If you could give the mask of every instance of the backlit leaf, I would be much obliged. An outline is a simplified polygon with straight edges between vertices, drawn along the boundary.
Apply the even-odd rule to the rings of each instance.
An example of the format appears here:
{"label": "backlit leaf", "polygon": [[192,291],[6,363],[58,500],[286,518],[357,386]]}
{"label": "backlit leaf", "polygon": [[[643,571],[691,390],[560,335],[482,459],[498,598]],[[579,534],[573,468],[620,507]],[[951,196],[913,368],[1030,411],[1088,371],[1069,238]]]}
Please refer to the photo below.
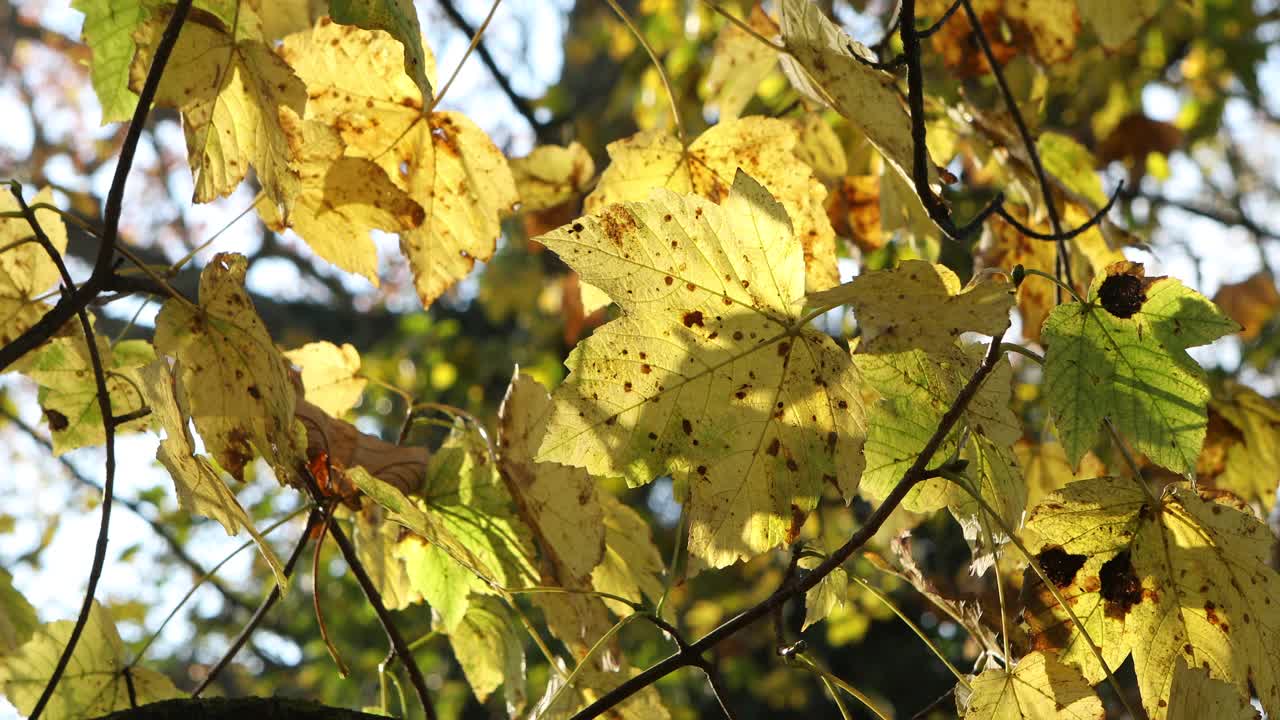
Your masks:
{"label": "backlit leaf", "polygon": [[[288,206],[298,192],[298,178],[289,165],[290,153],[288,139],[277,118],[279,109],[286,107],[301,116],[307,101],[307,89],[269,44],[240,28],[229,28],[210,12],[194,9],[185,22],[157,90],[156,103],[181,109],[190,162],[195,182],[195,201],[204,203],[233,192],[252,165],[267,197],[276,204]],[[137,93],[145,80],[158,39],[169,20],[172,8],[156,11],[133,35],[138,48],[130,69],[130,89]]]}
{"label": "backlit leaf", "polygon": [[142,2],[120,2],[113,0],[73,0],[72,7],[85,15],[81,33],[82,40],[92,50],[92,62],[90,68],[92,83],[102,109],[103,124],[128,120],[137,104],[137,94],[129,88],[129,68],[134,56],[136,48],[132,33],[148,14]]}
{"label": "backlit leaf", "polygon": [[425,216],[423,208],[392,182],[381,167],[367,158],[345,157],[343,143],[337,131],[320,122],[304,121],[288,108],[281,108],[279,120],[287,138],[292,156],[291,166],[298,176],[300,184],[287,219],[281,217],[273,203],[264,198],[256,204],[265,224],[277,232],[291,227],[318,255],[344,270],[362,275],[376,286],[378,282],[376,249],[368,234],[375,229],[393,232],[412,230],[422,224]]}
{"label": "backlit leaf", "polygon": [[433,92],[429,70],[434,70],[434,64],[422,42],[422,33],[416,9],[412,0],[329,0],[330,14],[335,22],[357,26],[367,30],[382,30],[388,33],[403,46],[403,59],[401,67],[415,83],[423,98],[432,99]]}
{"label": "backlit leaf", "polygon": [[[767,74],[777,66],[778,52],[761,42],[734,23],[726,22],[716,38],[711,61],[702,80],[702,90],[707,107],[716,109],[720,123],[737,119],[755,94],[756,89]],[[756,3],[745,23],[764,38],[775,38],[779,31],[778,24]]]}
{"label": "backlit leaf", "polygon": [[[34,233],[26,219],[18,217],[0,217],[0,248],[8,248],[0,253],[0,345],[7,344],[37,322],[51,306],[36,299],[61,280],[59,272],[45,249],[35,242],[13,245],[26,238],[34,238]],[[59,254],[65,251],[67,242],[66,229],[61,217],[52,210],[35,210],[35,218]],[[11,191],[7,189],[0,196],[0,213],[19,212],[19,206]],[[44,188],[27,204],[52,203],[52,190]]]}
{"label": "backlit leaf", "polygon": [[1101,720],[1105,717],[1103,705],[1088,683],[1077,671],[1040,652],[1033,652],[1020,659],[1012,670],[998,668],[988,669],[971,681],[972,692],[964,716],[965,720]]}
{"label": "backlit leaf", "polygon": [[8,571],[0,568],[0,658],[13,653],[27,642],[40,625],[35,610],[25,598],[13,585],[12,577]]}
{"label": "backlit leaf", "polygon": [[[91,358],[82,335],[56,338],[23,359],[20,370],[39,385],[38,401],[52,433],[55,454],[105,442],[105,432]],[[140,410],[145,407],[140,369],[154,360],[155,354],[151,344],[143,340],[124,340],[112,347],[104,338],[98,338],[98,349],[105,376],[105,383],[111,402],[111,411],[117,418]],[[144,416],[115,426],[116,435],[145,430],[153,425],[153,418]]]}
{"label": "backlit leaf", "polygon": [[749,176],[740,172],[723,206],[657,189],[649,202],[614,205],[540,238],[588,281],[604,289],[622,308],[625,316],[598,329],[569,355],[570,378],[555,392],[555,410],[537,459],[582,466],[596,476],[622,476],[636,486],[668,473],[690,489],[690,553],[719,568],[794,539],[798,523],[815,504],[824,483],[832,483],[848,497],[862,471],[859,453],[864,432],[859,375],[848,358],[828,337],[800,327],[804,281],[803,255],[782,206]]}
{"label": "backlit leaf", "polygon": [[1189,667],[1183,658],[1177,658],[1169,701],[1170,711],[1168,716],[1169,720],[1199,720],[1203,718],[1214,718],[1218,720],[1258,720],[1260,715],[1250,702],[1249,698],[1229,683],[1211,677],[1207,669]]}
{"label": "backlit leaf", "polygon": [[[1113,669],[1131,653],[1144,705],[1153,720],[1161,720],[1170,712],[1170,689],[1178,659],[1236,687],[1240,693],[1254,691],[1269,714],[1280,710],[1280,658],[1274,650],[1280,640],[1280,576],[1268,565],[1275,536],[1242,503],[1226,494],[1198,493],[1182,484],[1169,485],[1155,503],[1133,479],[1101,478],[1070,483],[1036,507],[1027,523],[1032,553],[1087,628]],[[1080,634],[1039,580],[1028,580],[1026,617],[1036,649],[1060,649],[1065,662],[1077,664],[1092,683],[1104,675]]]}
{"label": "backlit leaf", "polygon": [[526,701],[525,657],[520,630],[515,627],[509,614],[500,601],[491,596],[475,600],[460,623],[448,632],[450,644],[477,699],[483,703],[495,689],[503,685],[508,713],[513,718],[520,713]]}
{"label": "backlit leaf", "polygon": [[288,364],[271,339],[243,285],[248,264],[243,256],[224,253],[214,257],[201,273],[198,309],[174,298],[166,301],[156,320],[155,349],[176,359],[182,406],[187,409],[202,439],[220,466],[240,480],[255,450],[271,464],[282,481],[291,477],[303,453],[294,430],[295,390],[289,377]]}
{"label": "backlit leaf", "polygon": [[595,164],[586,148],[575,141],[566,147],[551,145],[538,146],[527,156],[511,160],[510,166],[520,200],[522,211],[536,211],[554,207],[579,195],[587,188],[595,173]]}
{"label": "backlit leaf", "polygon": [[[820,5],[810,0],[782,0],[780,6],[783,43],[791,54],[790,58],[783,57],[783,68],[801,93],[828,103],[862,132],[900,174],[910,182],[913,160],[913,146],[909,118],[897,94],[892,88],[893,78],[885,72],[871,68],[854,57],[854,53],[874,62],[874,57],[866,47],[853,39],[824,15]],[[930,185],[938,182],[938,174],[930,160],[927,164]]]}
{"label": "backlit leaf", "polygon": [[[1197,465],[1197,481],[1209,486],[1231,491],[1247,501],[1256,502],[1269,511],[1275,503],[1280,474],[1276,471],[1280,466],[1280,406],[1247,387],[1234,383],[1230,383],[1210,399],[1208,432],[1202,454]],[[1219,455],[1216,463],[1206,466],[1209,455]]]}
{"label": "backlit leaf", "polygon": [[180,507],[188,513],[210,518],[221,524],[228,535],[234,536],[243,528],[252,537],[263,557],[275,574],[278,586],[284,591],[288,583],[283,566],[270,545],[257,531],[252,519],[240,504],[235,494],[205,456],[196,454],[187,418],[177,399],[175,379],[165,362],[159,361],[141,369],[141,384],[156,425],[166,433],[155,455],[173,478]]}
{"label": "backlit leaf", "polygon": [[1203,369],[1186,354],[1186,348],[1206,344],[1238,328],[1209,301],[1170,277],[1145,278],[1141,264],[1123,262],[1112,265],[1104,276],[1096,277],[1085,303],[1067,303],[1056,307],[1044,325],[1043,338],[1046,345],[1045,393],[1069,461],[1075,467],[1094,441],[1104,418],[1109,418],[1151,461],[1187,476],[1193,472],[1205,434],[1208,390]]}
{"label": "backlit leaf", "polygon": [[359,354],[353,346],[345,343],[341,347],[324,341],[308,344],[283,354],[289,361],[301,368],[302,381],[306,400],[316,405],[333,417],[340,417],[357,405],[367,382],[363,377],[359,377],[361,362]]}
{"label": "backlit leaf", "polygon": [[613,203],[648,200],[653,188],[665,188],[676,193],[693,193],[719,204],[725,200],[739,168],[759,182],[785,209],[804,252],[806,286],[811,290],[827,289],[838,282],[833,229],[823,207],[826,189],[794,152],[798,141],[795,130],[785,121],[759,117],[749,117],[714,125],[684,149],[674,136],[650,130],[608,145],[611,164],[602,175],[598,187],[586,199],[585,210],[594,214]]}
{"label": "backlit leaf", "polygon": [[[95,600],[88,616],[88,621],[59,683],[45,708],[45,718],[87,718],[133,707],[131,699],[140,705],[184,696],[167,677],[147,668],[126,665],[125,649],[110,615]],[[23,716],[30,714],[43,691],[70,636],[75,622],[70,619],[44,624],[16,653],[0,659],[0,690]],[[126,668],[131,678],[125,678]]]}
{"label": "backlit leaf", "polygon": [[519,199],[507,161],[482,130],[458,112],[426,112],[422,93],[402,74],[403,60],[395,39],[385,33],[336,24],[322,19],[313,30],[287,37],[281,53],[305,82],[310,95],[306,117],[334,126],[347,144],[347,155],[370,158],[425,211],[425,220],[419,227],[400,233],[400,245],[412,268],[419,297],[426,307],[469,272],[476,261],[487,261],[493,254],[501,216],[510,211]]}
{"label": "backlit leaf", "polygon": [[1097,35],[1103,46],[1110,50],[1118,49],[1128,42],[1147,21],[1155,15],[1161,5],[1160,0],[1133,0],[1126,2],[1110,2],[1106,0],[1076,0],[1080,13]]}

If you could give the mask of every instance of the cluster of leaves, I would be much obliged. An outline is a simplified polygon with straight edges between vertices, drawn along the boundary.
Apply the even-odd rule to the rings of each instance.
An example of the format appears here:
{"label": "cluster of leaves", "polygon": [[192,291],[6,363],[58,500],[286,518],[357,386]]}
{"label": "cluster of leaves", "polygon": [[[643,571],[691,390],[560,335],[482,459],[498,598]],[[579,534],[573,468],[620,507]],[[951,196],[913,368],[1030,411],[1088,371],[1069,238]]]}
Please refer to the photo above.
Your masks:
{"label": "cluster of leaves", "polygon": [[[436,108],[444,92],[411,2],[148,1],[132,5],[78,1],[104,121],[146,120],[139,94],[180,113],[197,203],[228,196],[254,172],[254,208],[267,228],[295,233],[323,261],[379,284],[374,230],[395,234],[420,304],[428,309],[495,252],[502,230],[529,233],[571,273],[564,296],[578,311],[565,380],[552,390],[517,368],[500,407],[483,418],[453,406],[413,407],[406,430],[428,409],[451,417],[431,447],[385,442],[348,422],[370,378],[355,347],[324,341],[282,351],[249,296],[245,256],[220,252],[204,266],[194,300],[143,266],[163,302],[152,338],[106,342],[90,320],[44,330],[50,288],[66,279],[67,232],[50,190],[0,197],[0,346],[43,338],[10,367],[34,382],[56,453],[105,444],[121,433],[153,431],[182,510],[252,536],[282,595],[304,544],[334,536],[431,718],[427,686],[388,612],[422,605],[479,702],[497,695],[510,717],[672,717],[654,682],[679,666],[701,667],[721,704],[731,706],[708,649],[791,600],[805,603],[803,629],[838,615],[861,578],[851,557],[892,514],[950,512],[969,546],[971,571],[999,594],[998,612],[987,616],[932,589],[908,551],[878,562],[958,621],[982,648],[970,674],[956,670],[955,703],[965,718],[1103,717],[1097,685],[1109,680],[1127,705],[1115,672],[1131,657],[1141,704],[1152,719],[1251,713],[1250,699],[1280,714],[1280,577],[1269,563],[1274,536],[1257,514],[1274,504],[1280,409],[1244,385],[1214,383],[1187,351],[1244,330],[1215,304],[1171,277],[1151,277],[1119,251],[1133,236],[1100,216],[1110,207],[1089,149],[1065,134],[1044,132],[1031,143],[1013,96],[1004,111],[936,93],[926,119],[918,44],[923,34],[948,71],[978,78],[1013,58],[1051,65],[1085,49],[1124,52],[1160,3],[903,2],[902,61],[882,63],[809,0],[784,0],[723,24],[701,93],[719,120],[692,138],[672,92],[673,122],[612,142],[601,174],[584,145],[545,145],[512,160],[465,114]],[[41,624],[4,574],[0,582],[0,688],[20,710],[64,718],[99,714],[181,695],[168,678],[129,663],[109,612],[88,599],[80,620]],[[793,555],[776,591],[699,641],[687,642],[669,596],[694,577],[770,558],[790,546]],[[259,463],[311,507],[311,520],[292,558],[283,562],[236,494]],[[1001,188],[978,245],[968,247],[940,191],[964,172]],[[617,490],[668,481],[683,513],[672,562],[663,562],[650,524]],[[645,671],[617,638],[632,621],[649,622],[676,644],[676,655]],[[782,118],[747,113],[779,72],[802,113]],[[781,635],[778,652],[821,677],[843,712],[845,683]],[[881,503],[859,534],[831,533],[858,498]],[[546,661],[532,700],[526,633]],[[1002,343],[1016,309],[1024,336],[1045,352]],[[816,323],[834,312],[855,323],[849,336]],[[948,18],[960,6],[964,12],[925,32],[916,18]],[[611,318],[577,341],[592,313]],[[862,260],[859,275],[841,284],[849,260]],[[1014,393],[1029,386],[1041,397],[1031,404]]]}

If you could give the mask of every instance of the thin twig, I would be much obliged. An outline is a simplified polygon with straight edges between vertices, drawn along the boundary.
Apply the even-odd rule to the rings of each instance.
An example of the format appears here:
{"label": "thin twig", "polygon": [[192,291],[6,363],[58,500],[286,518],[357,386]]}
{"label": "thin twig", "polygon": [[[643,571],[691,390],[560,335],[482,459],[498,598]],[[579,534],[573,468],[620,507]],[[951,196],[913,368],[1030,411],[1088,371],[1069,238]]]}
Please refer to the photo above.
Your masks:
{"label": "thin twig", "polygon": [[702,655],[723,641],[771,614],[775,608],[792,598],[805,593],[842,564],[875,535],[906,496],[917,484],[936,475],[937,471],[929,469],[928,463],[954,427],[985,379],[995,368],[1002,355],[1000,348],[1003,333],[994,337],[982,362],[942,417],[933,435],[897,484],[859,530],[817,567],[785,584],[763,601],[727,621],[694,643],[625,681],[573,716],[575,720],[587,720],[598,716],[645,688],[681,668],[697,665]]}
{"label": "thin twig", "polygon": [[[116,463],[114,442],[116,426],[103,363],[94,330],[84,305],[75,309],[86,344],[94,379],[98,407],[103,420],[105,451],[103,497],[99,530],[84,599],[71,633],[54,669],[30,715],[31,720],[37,720],[50,700],[73,654],[91,612],[98,583],[104,566],[108,542]],[[37,240],[59,272],[63,283],[61,305],[74,291],[75,286],[61,256],[23,197],[20,184],[13,182],[12,187],[14,196]]]}
{"label": "thin twig", "polygon": [[[279,582],[275,584],[224,654],[192,692],[191,697],[199,697],[201,694],[231,661],[264,619],[267,613],[281,597]],[[283,573],[286,578],[290,576],[310,538],[313,528],[321,521],[322,512],[318,506],[309,513],[306,525],[299,539],[283,568]]]}
{"label": "thin twig", "polygon": [[1008,111],[1025,146],[1042,193],[1050,223],[1057,245],[1057,265],[1068,285],[1074,286],[1068,252],[1061,222],[1049,182],[1034,141],[1014,96],[1005,78],[981,23],[969,0],[961,0],[975,37],[985,57],[998,86]]}
{"label": "thin twig", "polygon": [[[339,524],[331,524],[329,534],[337,544],[346,563],[353,573],[367,600],[377,616],[391,647],[404,665],[428,720],[435,720],[436,716],[423,674],[407,644],[382,600],[380,594],[359,558],[354,547]],[[301,474],[314,500],[318,503],[323,503],[324,499],[314,477],[304,468]]]}

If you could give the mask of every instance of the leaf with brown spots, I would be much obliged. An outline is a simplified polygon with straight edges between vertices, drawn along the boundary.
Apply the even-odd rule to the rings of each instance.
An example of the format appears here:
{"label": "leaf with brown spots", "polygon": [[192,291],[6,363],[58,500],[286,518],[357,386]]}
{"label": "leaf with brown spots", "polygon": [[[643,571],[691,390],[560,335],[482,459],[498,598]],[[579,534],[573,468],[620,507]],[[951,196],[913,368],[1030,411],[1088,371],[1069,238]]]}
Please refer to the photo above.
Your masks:
{"label": "leaf with brown spots", "polygon": [[1014,301],[1012,284],[1002,275],[977,276],[963,291],[956,275],[945,266],[920,260],[908,260],[891,270],[866,273],[836,288],[809,296],[808,303],[816,307],[829,307],[846,304],[852,307],[861,332],[861,352],[886,353],[917,349],[954,356],[957,340],[963,332],[975,332],[994,336],[1009,328],[1009,313]]}
{"label": "leaf with brown spots", "polygon": [[[1207,486],[1230,491],[1250,502],[1256,502],[1269,512],[1275,503],[1280,464],[1280,406],[1251,389],[1231,381],[1216,391],[1209,403],[1209,421],[1205,444],[1197,466],[1197,481]],[[1215,457],[1217,462],[1205,462]]]}
{"label": "leaf with brown spots", "polygon": [[[91,360],[82,334],[55,338],[34,352],[24,357],[16,367],[39,385],[38,400],[50,427],[55,455],[82,447],[102,444],[106,439]],[[118,417],[140,410],[146,405],[142,392],[141,368],[156,359],[152,345],[144,340],[122,340],[112,347],[104,338],[98,337],[97,342],[113,414]],[[145,416],[115,426],[116,435],[146,430],[154,426],[154,418]]]}
{"label": "leaf with brown spots", "polygon": [[471,271],[475,262],[488,260],[493,254],[502,216],[512,210],[519,197],[506,159],[482,130],[458,112],[426,112],[423,96],[403,72],[402,48],[389,34],[336,24],[322,19],[313,30],[286,37],[281,53],[306,84],[309,96],[305,118],[326,123],[340,132],[348,156],[366,158],[380,165],[387,177],[425,211],[423,223],[400,233],[400,245],[413,271],[415,288],[425,307]]}
{"label": "leaf with brown spots", "polygon": [[632,486],[669,473],[689,486],[690,552],[713,567],[722,567],[787,542],[795,506],[802,514],[813,508],[829,475],[848,498],[862,473],[860,451],[865,431],[859,376],[850,359],[830,338],[801,326],[804,279],[803,254],[783,208],[762,186],[740,171],[724,206],[658,189],[649,202],[614,205],[541,238],[587,281],[602,288],[621,308],[624,316],[599,329],[569,355],[570,377],[555,393],[555,408],[538,459],[582,466],[595,476],[624,476]]}
{"label": "leaf with brown spots", "polygon": [[335,22],[359,26],[367,30],[381,30],[390,34],[403,48],[402,61],[399,66],[414,82],[424,98],[429,98],[433,95],[434,64],[430,51],[423,46],[422,32],[416,9],[412,0],[329,0],[330,13]]}
{"label": "leaf with brown spots", "polygon": [[1093,281],[1086,303],[1067,303],[1056,307],[1045,322],[1042,339],[1046,346],[1044,391],[1064,449],[1074,467],[1093,444],[1104,418],[1109,418],[1151,461],[1188,477],[1194,472],[1208,422],[1205,409],[1209,394],[1204,371],[1186,352],[1187,348],[1207,344],[1239,328],[1207,299],[1171,278],[1146,278],[1141,264],[1117,262]]}
{"label": "leaf with brown spots", "polygon": [[280,215],[274,203],[264,198],[255,204],[265,224],[278,232],[290,227],[319,255],[340,268],[363,276],[377,287],[377,252],[369,233],[374,229],[392,232],[409,231],[421,225],[425,216],[423,208],[392,182],[383,169],[369,159],[344,156],[344,144],[336,131],[323,123],[303,120],[289,108],[281,108],[279,119],[292,153],[291,166],[298,175],[300,185],[287,218]]}
{"label": "leaf with brown spots", "polygon": [[286,361],[272,341],[243,286],[248,264],[243,256],[226,253],[215,256],[201,273],[198,309],[176,298],[166,301],[156,320],[155,349],[176,359],[182,393],[179,402],[187,409],[206,446],[222,468],[239,480],[244,480],[244,467],[258,453],[272,465],[282,483],[291,477],[303,454],[294,415],[296,397]]}
{"label": "leaf with brown spots", "polygon": [[[1134,480],[1106,477],[1074,482],[1048,497],[1032,513],[1026,526],[1029,547],[1096,642],[1112,670],[1132,655],[1144,706],[1153,720],[1171,717],[1170,688],[1178,661],[1208,670],[1211,677],[1233,685],[1238,693],[1256,693],[1268,715],[1280,710],[1280,656],[1273,651],[1280,639],[1280,575],[1268,565],[1274,537],[1243,503],[1226,494],[1200,493],[1183,484],[1169,485],[1155,502]],[[1078,666],[1089,681],[1096,683],[1105,675],[1079,631],[1040,580],[1029,572],[1024,590],[1025,614],[1034,648],[1059,651],[1061,661]]]}
{"label": "leaf with brown spots", "polygon": [[[819,291],[838,283],[834,232],[823,208],[827,191],[796,153],[798,135],[786,121],[753,116],[714,125],[684,149],[676,138],[666,133],[647,131],[610,144],[608,149],[612,164],[605,170],[595,191],[586,198],[585,211],[596,213],[609,204],[647,200],[653,188],[664,188],[677,193],[693,193],[719,204],[725,200],[739,168],[756,180],[784,207],[804,252],[806,288]],[[671,250],[681,252],[678,238],[673,237]]]}
{"label": "leaf with brown spots", "polygon": [[[761,42],[734,23],[725,22],[715,40],[712,57],[702,81],[701,92],[706,108],[715,110],[721,123],[737,119],[754,96],[759,85],[777,66],[778,52]],[[749,27],[765,38],[777,37],[779,29],[777,24],[757,2],[746,21]]]}
{"label": "leaf with brown spots", "polygon": [[522,213],[546,210],[566,202],[582,194],[595,177],[595,164],[586,148],[579,143],[574,142],[566,147],[551,145],[538,146],[527,156],[510,160],[510,166],[520,200]]}
{"label": "leaf with brown spots", "polygon": [[269,543],[257,532],[252,519],[240,504],[236,495],[206,456],[196,453],[186,411],[179,401],[178,381],[163,358],[140,370],[140,383],[155,423],[165,433],[155,457],[168,471],[174,482],[180,508],[189,513],[210,518],[222,525],[227,534],[233,536],[245,529],[253,539],[263,557],[271,568],[282,591],[287,588],[288,580],[281,563]]}
{"label": "leaf with brown spots", "polygon": [[[266,41],[245,26],[253,24],[241,17],[242,26],[231,28],[211,12],[195,9],[186,20],[157,90],[156,104],[178,108],[183,114],[183,125],[195,186],[195,201],[204,203],[233,192],[252,165],[269,201],[288,209],[299,189],[299,180],[289,162],[291,155],[288,139],[278,119],[278,110],[285,107],[301,115],[307,102],[307,88]],[[172,7],[155,12],[133,35],[138,48],[130,68],[130,89],[138,93],[151,66],[154,50],[171,16]]]}

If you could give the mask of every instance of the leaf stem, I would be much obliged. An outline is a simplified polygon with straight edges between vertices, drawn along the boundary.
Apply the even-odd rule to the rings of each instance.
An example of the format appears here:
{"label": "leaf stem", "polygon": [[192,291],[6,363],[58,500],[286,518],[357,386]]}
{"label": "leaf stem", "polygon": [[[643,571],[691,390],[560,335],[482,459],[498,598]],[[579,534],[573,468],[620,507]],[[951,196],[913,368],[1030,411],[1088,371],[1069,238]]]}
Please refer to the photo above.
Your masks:
{"label": "leaf stem", "polygon": [[850,574],[851,578],[874,596],[908,626],[964,687],[969,688],[969,682],[965,675],[956,668],[941,650],[926,633],[903,612],[889,597],[862,578]]}
{"label": "leaf stem", "polygon": [[[545,707],[549,710],[553,708],[565,690],[571,687],[576,678],[601,648],[625,626],[642,617],[640,612],[627,616],[616,622],[610,629],[600,636],[587,652],[578,662],[573,669],[563,680],[563,684],[558,687]],[[553,662],[553,667],[557,665]]]}
{"label": "leaf stem", "polygon": [[1146,481],[1136,461],[1110,418],[1106,416],[1104,423],[1108,430],[1113,443],[1117,448],[1133,474],[1133,479],[1141,488],[1153,506],[1158,505],[1158,499]]}
{"label": "leaf stem", "polygon": [[683,148],[687,149],[688,145],[682,123],[677,100],[669,78],[656,53],[635,24],[629,14],[618,4],[617,0],[605,0],[623,22],[649,56],[665,88],[671,107],[676,134]]}
{"label": "leaf stem", "polygon": [[428,115],[435,110],[459,74],[463,66],[480,43],[483,35],[495,14],[502,0],[494,0],[487,15],[473,34],[467,49],[447,81],[437,93],[428,107],[424,110],[424,115]]}
{"label": "leaf stem", "polygon": [[1001,344],[1002,351],[1006,352],[1010,352],[1024,356],[1033,361],[1038,365],[1043,366],[1045,361],[1044,356],[1022,345],[1015,343],[1005,342]]}
{"label": "leaf stem", "polygon": [[856,699],[881,720],[889,720],[890,716],[883,711],[866,695],[850,684],[824,668],[815,661],[802,654],[795,654],[796,659],[825,681],[835,685]]}
{"label": "leaf stem", "polygon": [[713,0],[703,0],[704,4],[708,5],[711,9],[722,16],[731,23],[750,36],[776,52],[783,53],[787,53],[787,48],[783,45],[766,38],[744,21],[732,15],[719,6],[719,4]]}
{"label": "leaf stem", "polygon": [[1025,274],[1029,276],[1037,276],[1051,281],[1061,289],[1065,290],[1073,297],[1075,301],[1085,305],[1085,300],[1081,297],[1071,285],[1065,283],[1055,276],[1036,269],[1028,268],[1024,268]]}

